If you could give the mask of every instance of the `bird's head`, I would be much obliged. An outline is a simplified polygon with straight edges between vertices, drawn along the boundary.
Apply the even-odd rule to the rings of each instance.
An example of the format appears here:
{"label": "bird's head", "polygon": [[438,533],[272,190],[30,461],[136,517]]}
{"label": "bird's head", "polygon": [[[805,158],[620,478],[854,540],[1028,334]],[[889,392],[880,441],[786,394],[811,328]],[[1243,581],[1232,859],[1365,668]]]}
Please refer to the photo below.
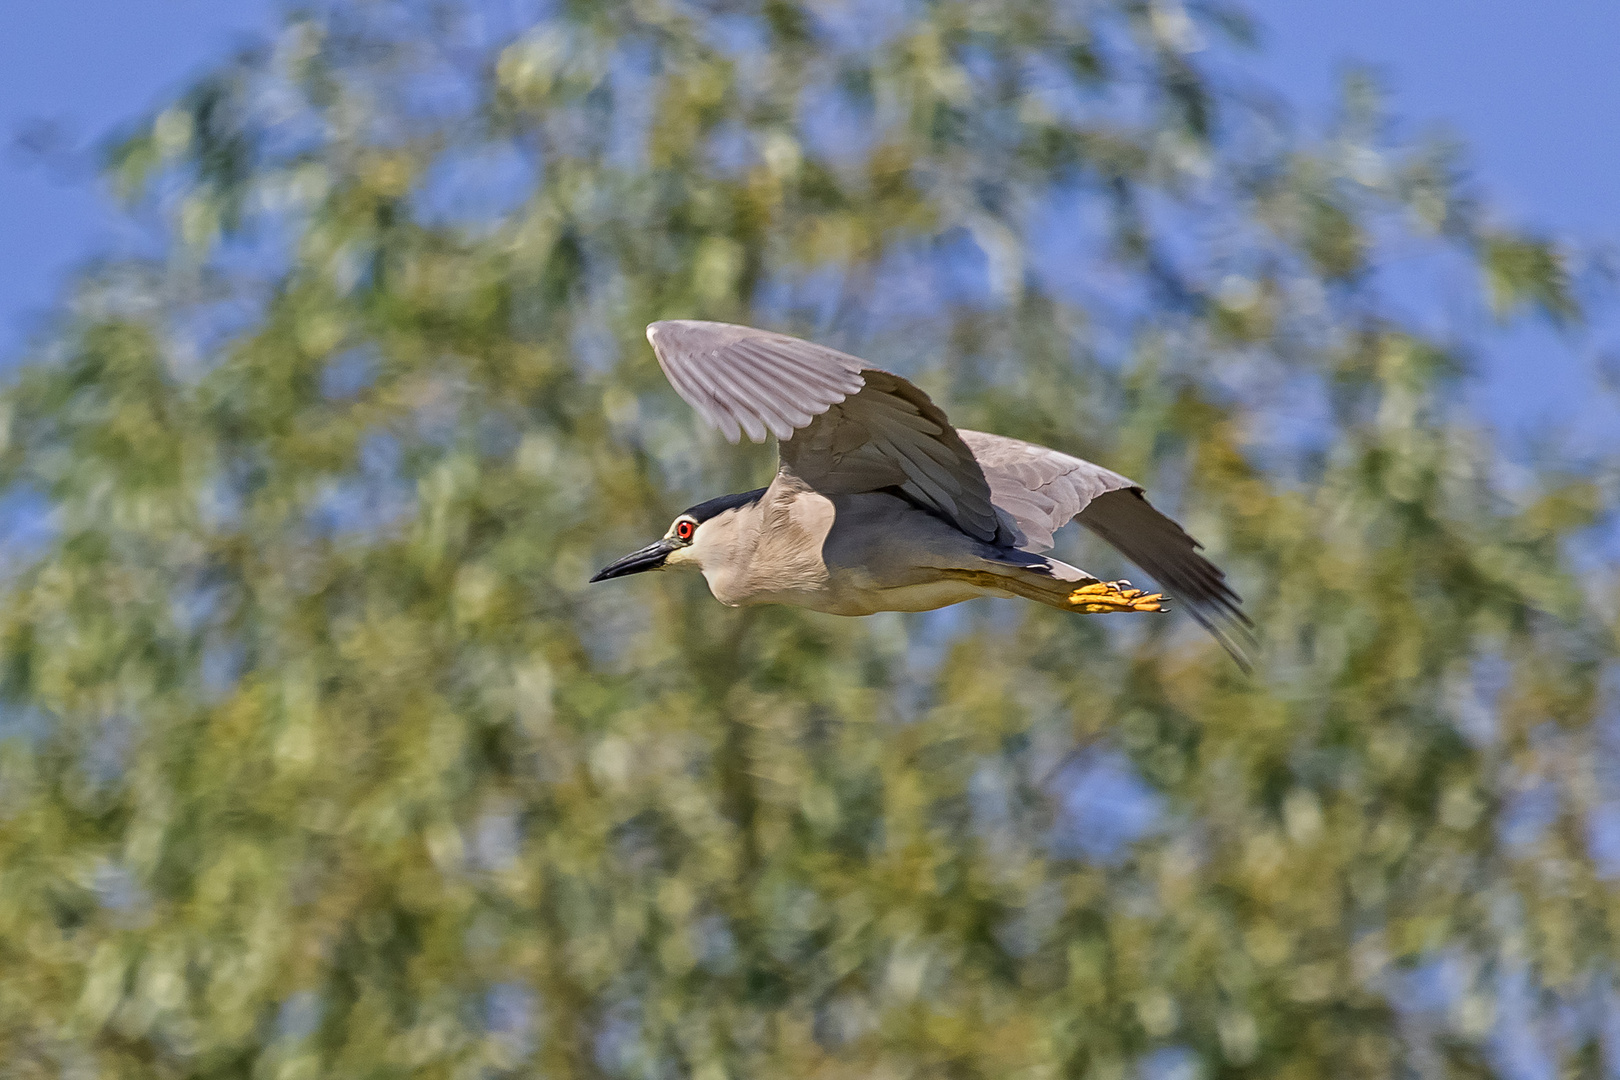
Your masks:
{"label": "bird's head", "polygon": [[646,571],[686,566],[704,569],[706,556],[713,555],[722,534],[729,531],[726,526],[734,523],[737,512],[757,504],[766,489],[762,489],[716,498],[689,508],[676,517],[662,538],[608,565],[589,580],[596,582]]}

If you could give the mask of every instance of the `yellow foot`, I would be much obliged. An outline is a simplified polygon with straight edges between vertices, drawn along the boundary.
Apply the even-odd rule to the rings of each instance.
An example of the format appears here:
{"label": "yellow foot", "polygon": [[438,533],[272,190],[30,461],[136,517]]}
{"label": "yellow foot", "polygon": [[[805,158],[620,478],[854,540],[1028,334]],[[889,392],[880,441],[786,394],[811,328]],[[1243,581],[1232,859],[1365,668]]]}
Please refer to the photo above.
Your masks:
{"label": "yellow foot", "polygon": [[1098,582],[1080,587],[1070,594],[1068,601],[1083,613],[1132,612],[1157,612],[1165,610],[1163,594],[1146,594],[1141,590],[1130,588],[1130,581],[1121,580],[1116,582]]}

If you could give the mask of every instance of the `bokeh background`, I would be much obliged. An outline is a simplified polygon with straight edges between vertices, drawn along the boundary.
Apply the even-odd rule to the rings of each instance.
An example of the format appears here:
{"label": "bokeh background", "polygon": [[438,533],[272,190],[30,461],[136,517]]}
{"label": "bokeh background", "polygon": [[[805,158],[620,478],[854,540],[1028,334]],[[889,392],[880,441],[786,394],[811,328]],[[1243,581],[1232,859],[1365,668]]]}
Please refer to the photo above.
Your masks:
{"label": "bokeh background", "polygon": [[[1061,0],[835,0],[244,4],[33,5],[0,49],[0,104],[17,137],[0,181],[5,370],[0,422],[0,1076],[281,1077],[1604,1077],[1620,1075],[1616,878],[1620,878],[1620,677],[1614,280],[1615,16],[1574,4],[1398,7]],[[741,320],[816,337],[914,377],[960,421],[1086,455],[1141,479],[1228,567],[1260,629],[1260,668],[1247,678],[1185,619],[1086,619],[999,601],[860,620],[717,606],[698,579],[664,575],[586,588],[596,566],[660,533],[681,506],[768,478],[771,447],[728,448],[663,383],[640,329],[666,316]],[[1060,554],[1109,577],[1129,571],[1086,537],[1065,536]]]}

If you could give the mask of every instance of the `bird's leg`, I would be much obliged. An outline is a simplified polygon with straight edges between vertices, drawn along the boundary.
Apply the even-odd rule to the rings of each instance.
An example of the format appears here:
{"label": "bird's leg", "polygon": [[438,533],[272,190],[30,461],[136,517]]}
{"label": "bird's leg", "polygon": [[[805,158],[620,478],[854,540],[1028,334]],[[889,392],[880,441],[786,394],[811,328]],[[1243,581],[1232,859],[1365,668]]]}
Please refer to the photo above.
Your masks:
{"label": "bird's leg", "polygon": [[1076,589],[1069,596],[1069,603],[1083,613],[1132,612],[1157,612],[1166,610],[1163,595],[1159,593],[1148,594],[1138,589],[1131,588],[1129,581],[1121,580],[1114,582],[1095,582]]}

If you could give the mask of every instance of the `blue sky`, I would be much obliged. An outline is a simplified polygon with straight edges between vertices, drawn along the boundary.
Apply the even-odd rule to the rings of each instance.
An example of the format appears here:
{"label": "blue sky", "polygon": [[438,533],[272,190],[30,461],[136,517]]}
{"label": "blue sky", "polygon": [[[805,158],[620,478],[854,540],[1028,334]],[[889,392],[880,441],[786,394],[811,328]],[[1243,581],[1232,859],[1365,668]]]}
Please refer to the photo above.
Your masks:
{"label": "blue sky", "polygon": [[19,2],[5,5],[5,32],[0,35],[0,167],[0,333],[0,362],[13,358],[76,264],[115,243],[114,219],[96,184],[79,168],[49,168],[16,149],[18,136],[41,121],[56,126],[69,146],[84,150],[97,136],[138,117],[252,34],[273,25],[272,0],[63,0],[59,2]]}
{"label": "blue sky", "polygon": [[[1352,62],[1372,69],[1390,93],[1390,105],[1410,131],[1445,130],[1465,142],[1476,182],[1506,222],[1587,244],[1620,245],[1620,16],[1620,5],[1604,0],[1246,0],[1265,30],[1253,67],[1258,78],[1282,91],[1301,119],[1321,125],[1329,115],[1342,74]],[[1620,446],[1620,403],[1594,377],[1596,353],[1620,350],[1620,321],[1611,310],[1593,333],[1568,340],[1545,326],[1520,325],[1487,341],[1478,360],[1485,378],[1476,399],[1481,412],[1508,435],[1524,435],[1545,424],[1566,425],[1578,445]]]}
{"label": "blue sky", "polygon": [[[1506,219],[1561,236],[1620,243],[1620,111],[1620,4],[1588,0],[1357,0],[1250,0],[1267,33],[1253,62],[1259,78],[1279,89],[1306,123],[1325,121],[1346,63],[1363,62],[1382,74],[1395,110],[1415,129],[1441,124],[1468,143],[1481,187],[1504,211]],[[145,111],[233,46],[273,25],[274,0],[70,0],[10,5],[0,47],[0,137],[8,142],[36,121],[50,121],[79,145]],[[41,166],[12,151],[0,161],[0,358],[14,357],[76,263],[116,243],[116,227],[91,179]],[[1581,440],[1620,441],[1620,406],[1600,393],[1590,371],[1591,354],[1606,343],[1620,347],[1620,335],[1565,340],[1544,327],[1523,326],[1490,340],[1479,357],[1485,378],[1475,397],[1482,414],[1511,434],[1567,418]]]}

